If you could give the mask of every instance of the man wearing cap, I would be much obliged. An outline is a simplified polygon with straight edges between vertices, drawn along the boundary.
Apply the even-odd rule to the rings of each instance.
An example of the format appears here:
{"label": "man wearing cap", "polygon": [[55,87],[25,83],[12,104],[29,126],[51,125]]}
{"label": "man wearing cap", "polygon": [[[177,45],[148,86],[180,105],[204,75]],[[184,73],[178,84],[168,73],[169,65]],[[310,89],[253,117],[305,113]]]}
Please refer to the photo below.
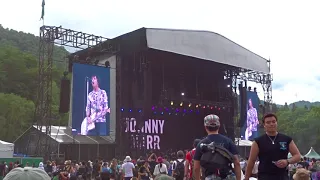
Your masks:
{"label": "man wearing cap", "polygon": [[135,167],[133,163],[131,162],[132,160],[130,156],[126,156],[125,160],[123,161],[126,163],[122,164],[123,176],[125,177],[122,179],[126,180],[130,180],[133,176],[133,173],[135,169]]}
{"label": "man wearing cap", "polygon": [[4,179],[5,180],[41,180],[51,180],[51,179],[45,171],[41,169],[37,168],[26,167],[24,168],[17,167],[17,168],[12,169],[6,176]]}
{"label": "man wearing cap", "polygon": [[[238,151],[233,141],[229,138],[220,134],[219,133],[220,123],[219,118],[217,115],[212,114],[208,115],[204,118],[204,126],[206,131],[208,135],[205,139],[201,140],[199,144],[197,145],[194,157],[194,171],[196,180],[200,180],[200,163],[201,157],[203,153],[200,144],[209,144],[212,142],[223,147],[228,150],[228,151],[234,155],[234,163],[233,161],[234,167],[234,172],[236,176],[236,180],[240,180],[241,178],[241,169],[239,160],[238,155]],[[219,170],[205,169],[204,176],[208,179],[213,179],[220,180],[219,174]]]}

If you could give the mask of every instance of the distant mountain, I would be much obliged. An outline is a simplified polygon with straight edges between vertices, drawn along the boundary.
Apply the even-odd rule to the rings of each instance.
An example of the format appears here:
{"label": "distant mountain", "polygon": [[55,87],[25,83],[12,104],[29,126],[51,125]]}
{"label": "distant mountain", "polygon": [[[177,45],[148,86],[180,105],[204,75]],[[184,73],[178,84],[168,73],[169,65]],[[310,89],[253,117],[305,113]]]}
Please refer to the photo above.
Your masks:
{"label": "distant mountain", "polygon": [[[26,52],[30,53],[36,57],[40,56],[39,55],[39,37],[29,33],[19,32],[15,30],[11,29],[5,28],[0,24],[0,46],[11,46],[17,48],[23,52]],[[66,64],[65,62],[65,58],[69,53],[64,47],[56,46],[55,45],[53,56],[54,64],[58,66],[59,67],[64,68]]]}
{"label": "distant mountain", "polygon": [[[306,101],[302,100],[303,101],[299,101],[289,104],[286,103],[290,109],[291,108],[292,108],[294,104],[296,107],[307,107],[309,108],[313,106],[320,106],[320,102],[319,101],[313,102]],[[277,107],[282,107],[286,105],[278,105],[277,103]]]}
{"label": "distant mountain", "polygon": [[288,105],[291,109],[294,103],[296,107],[306,107],[310,108],[312,106],[320,106],[320,102],[316,101],[318,102],[301,101],[297,101],[297,102],[292,103]]}

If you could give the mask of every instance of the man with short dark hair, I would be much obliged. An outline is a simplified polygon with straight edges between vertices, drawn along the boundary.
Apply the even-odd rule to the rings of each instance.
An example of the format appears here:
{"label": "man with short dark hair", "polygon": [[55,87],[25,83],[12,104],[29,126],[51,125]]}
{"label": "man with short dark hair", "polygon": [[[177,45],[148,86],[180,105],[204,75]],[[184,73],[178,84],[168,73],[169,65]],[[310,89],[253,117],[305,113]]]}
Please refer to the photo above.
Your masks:
{"label": "man with short dark hair", "polygon": [[[301,157],[300,153],[292,138],[277,131],[277,115],[270,113],[264,116],[262,122],[266,133],[255,139],[251,147],[250,154],[248,162],[245,176],[245,180],[247,180],[250,178],[254,164],[258,156],[259,159],[258,176],[258,180],[285,180],[289,179],[287,169],[288,164],[293,164],[299,162]],[[292,157],[289,159],[287,158],[290,151]]]}
{"label": "man with short dark hair", "polygon": [[[236,177],[237,180],[241,180],[241,169],[239,160],[238,155],[238,151],[233,141],[229,138],[220,134],[219,133],[220,123],[219,118],[217,115],[211,114],[212,115],[207,115],[204,119],[204,125],[205,129],[208,134],[208,135],[205,139],[201,140],[199,144],[197,146],[196,151],[194,157],[194,171],[196,180],[200,180],[200,161],[203,154],[202,147],[201,149],[201,144],[209,144],[214,141],[214,144],[219,145],[223,147],[231,153],[233,154],[234,163],[234,170]],[[204,177],[207,179],[214,179],[219,180],[224,178],[221,177],[221,173],[219,169],[207,169],[204,167]],[[229,180],[230,179],[230,175],[228,175]]]}

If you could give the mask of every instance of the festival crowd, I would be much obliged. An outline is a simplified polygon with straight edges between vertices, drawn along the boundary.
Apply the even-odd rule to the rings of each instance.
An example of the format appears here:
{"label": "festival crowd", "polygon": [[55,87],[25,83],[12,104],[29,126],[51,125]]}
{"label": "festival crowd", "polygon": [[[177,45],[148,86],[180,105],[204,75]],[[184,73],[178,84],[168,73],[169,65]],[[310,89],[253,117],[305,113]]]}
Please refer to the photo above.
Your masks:
{"label": "festival crowd", "polygon": [[[193,141],[193,149],[189,151],[179,151],[173,154],[157,156],[154,152],[147,157],[139,157],[137,160],[127,156],[122,160],[113,159],[109,161],[102,160],[77,162],[68,160],[61,164],[57,164],[53,161],[48,161],[45,165],[41,162],[38,167],[21,167],[19,162],[7,164],[2,163],[0,166],[0,179],[9,180],[48,180],[52,179],[61,180],[164,180],[232,180],[247,180],[251,179],[268,180],[287,180],[291,179],[298,180],[320,180],[320,162],[315,159],[301,158],[301,155],[292,138],[277,131],[277,124],[278,120],[275,114],[265,114],[262,121],[266,132],[267,133],[255,139],[252,145],[249,157],[245,160],[240,157],[236,146],[231,139],[218,133],[220,126],[220,120],[218,116],[214,115],[209,115],[204,118],[204,127],[209,136],[203,139],[197,139]],[[293,156],[287,159],[289,153]]]}

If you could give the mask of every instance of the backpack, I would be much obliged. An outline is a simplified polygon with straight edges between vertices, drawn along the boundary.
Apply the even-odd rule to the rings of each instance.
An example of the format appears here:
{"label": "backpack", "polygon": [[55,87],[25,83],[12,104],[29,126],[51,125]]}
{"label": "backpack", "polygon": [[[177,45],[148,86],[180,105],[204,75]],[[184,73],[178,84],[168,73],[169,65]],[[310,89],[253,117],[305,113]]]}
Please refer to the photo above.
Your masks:
{"label": "backpack", "polygon": [[232,153],[225,148],[212,142],[210,144],[206,144],[200,143],[200,149],[201,147],[203,153],[200,160],[200,164],[205,170],[209,169],[214,171],[216,175],[217,175],[222,178],[224,178],[228,175],[229,175],[231,170],[232,170],[231,164],[234,162],[234,158]]}
{"label": "backpack", "polygon": [[179,180],[184,178],[184,164],[185,160],[181,161],[181,162],[177,160],[176,163],[177,161],[176,166],[174,171],[175,173],[175,179]]}

